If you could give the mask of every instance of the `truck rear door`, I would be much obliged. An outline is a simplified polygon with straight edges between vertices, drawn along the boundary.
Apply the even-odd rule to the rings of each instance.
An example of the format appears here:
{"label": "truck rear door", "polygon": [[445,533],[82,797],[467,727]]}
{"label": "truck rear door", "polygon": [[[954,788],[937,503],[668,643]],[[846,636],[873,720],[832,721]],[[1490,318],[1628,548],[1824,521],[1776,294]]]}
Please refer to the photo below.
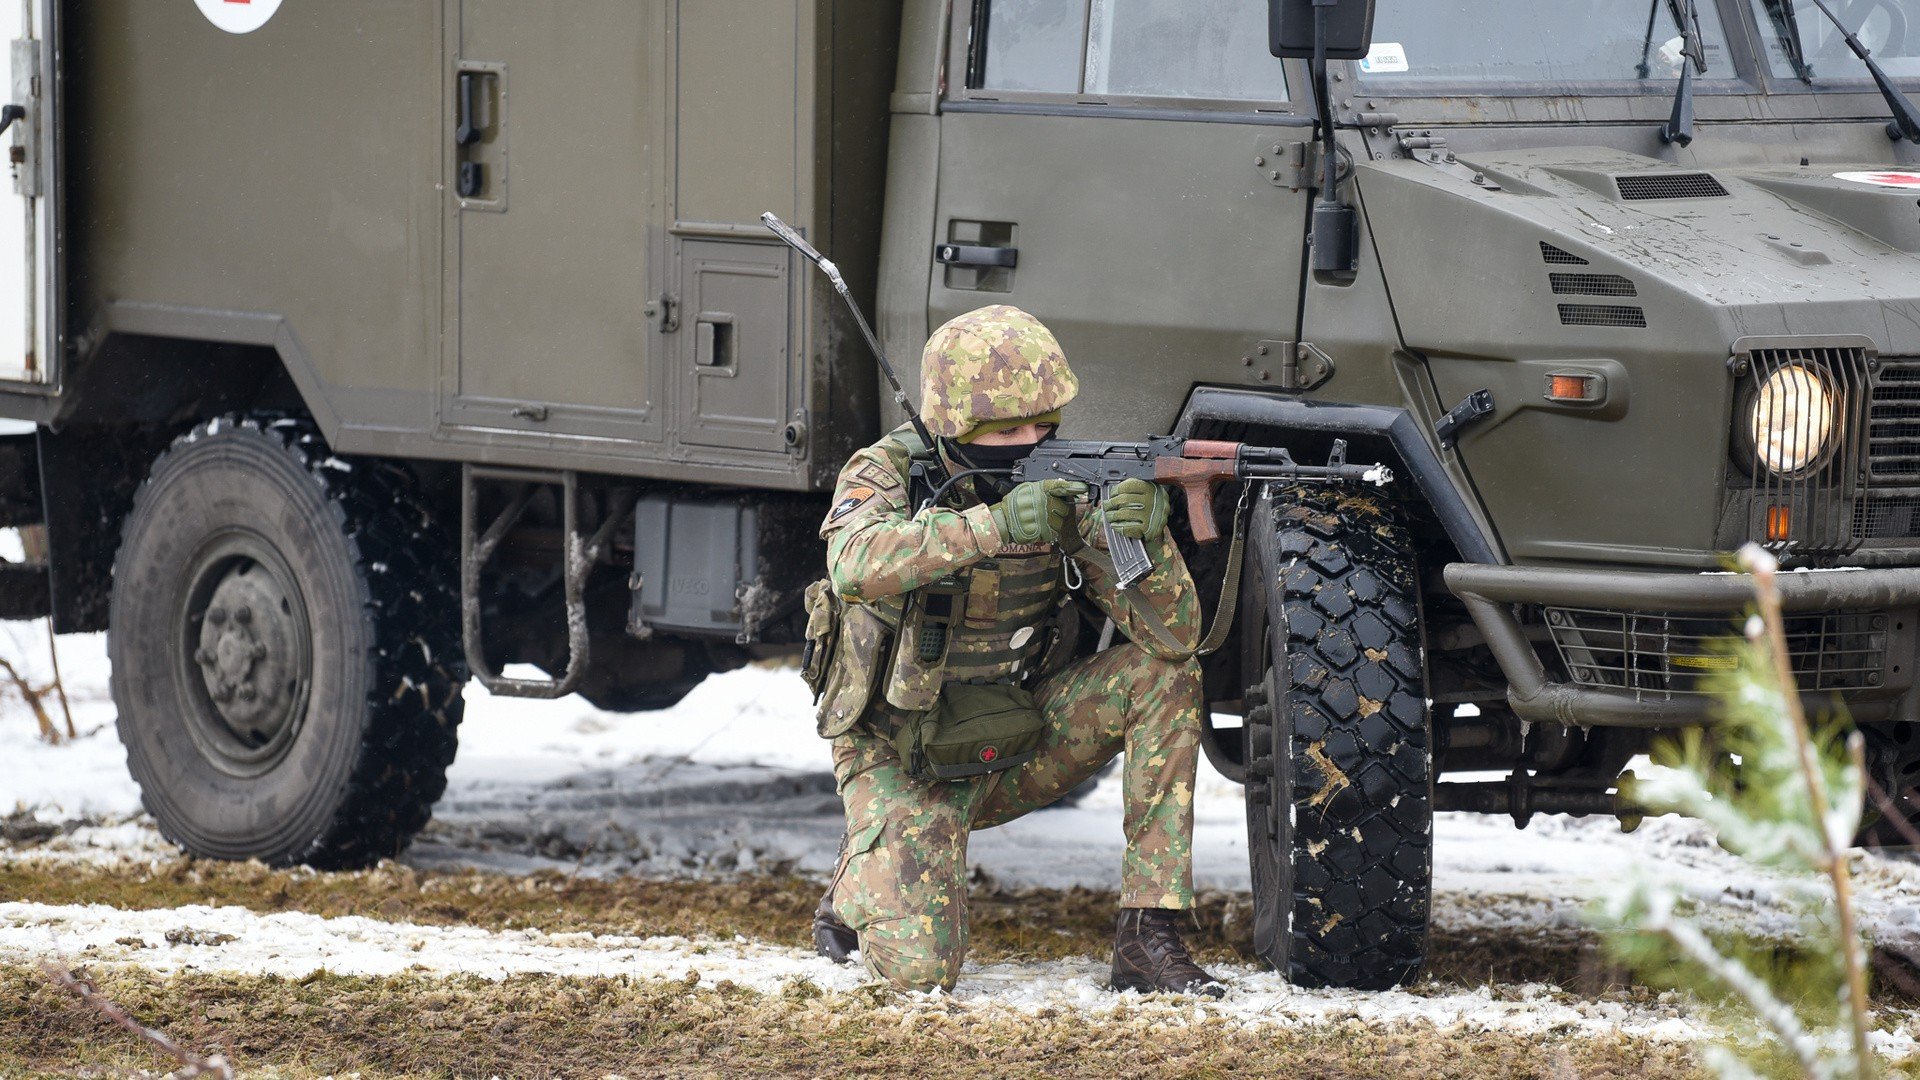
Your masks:
{"label": "truck rear door", "polygon": [[58,79],[55,65],[58,16],[57,0],[23,0],[0,6],[0,37],[10,42],[10,72],[0,120],[8,125],[0,143],[8,149],[11,184],[0,185],[0,253],[0,302],[0,383],[50,383],[56,381],[61,330],[60,304],[58,184]]}

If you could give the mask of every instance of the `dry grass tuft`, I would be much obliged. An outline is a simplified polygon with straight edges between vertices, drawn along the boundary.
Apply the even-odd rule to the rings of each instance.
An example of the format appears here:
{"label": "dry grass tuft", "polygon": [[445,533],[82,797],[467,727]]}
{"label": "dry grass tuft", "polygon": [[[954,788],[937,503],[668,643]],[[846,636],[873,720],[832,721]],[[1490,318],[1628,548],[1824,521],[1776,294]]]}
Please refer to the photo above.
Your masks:
{"label": "dry grass tuft", "polygon": [[[92,976],[102,992],[193,1046],[225,1053],[246,1073],[302,1078],[356,1072],[367,1078],[414,1076],[785,1076],[986,1077],[1151,1075],[1157,1077],[1291,1076],[1318,1080],[1511,1077],[1688,1080],[1703,1075],[1685,1047],[1620,1039],[1557,1039],[1403,1026],[1386,1029],[1350,1022],[1315,1028],[1252,1028],[1214,1018],[1170,1023],[1166,1014],[1122,1009],[1108,1017],[1045,1009],[1036,1014],[951,1008],[937,1002],[893,1006],[864,992],[759,994],[729,985],[693,987],[683,982],[521,977],[497,983],[471,979],[317,977],[305,980],[192,974],[166,979],[148,973],[115,971]],[[76,1071],[117,1072],[141,1065],[126,1038],[100,1017],[65,1000],[28,969],[0,965],[0,999],[19,1006],[0,1012],[0,1074],[69,1075]]]}

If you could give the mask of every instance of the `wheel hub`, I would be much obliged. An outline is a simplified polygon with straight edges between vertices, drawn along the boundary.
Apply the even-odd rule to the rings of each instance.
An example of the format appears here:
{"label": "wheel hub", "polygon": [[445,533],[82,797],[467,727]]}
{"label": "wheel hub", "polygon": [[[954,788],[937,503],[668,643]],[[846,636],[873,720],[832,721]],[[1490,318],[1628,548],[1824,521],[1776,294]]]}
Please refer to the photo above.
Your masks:
{"label": "wheel hub", "polygon": [[213,560],[203,568],[198,594],[205,598],[191,660],[197,666],[205,693],[205,719],[221,756],[237,765],[277,756],[297,727],[309,679],[310,655],[304,611],[295,587],[268,562],[231,552],[228,558]]}

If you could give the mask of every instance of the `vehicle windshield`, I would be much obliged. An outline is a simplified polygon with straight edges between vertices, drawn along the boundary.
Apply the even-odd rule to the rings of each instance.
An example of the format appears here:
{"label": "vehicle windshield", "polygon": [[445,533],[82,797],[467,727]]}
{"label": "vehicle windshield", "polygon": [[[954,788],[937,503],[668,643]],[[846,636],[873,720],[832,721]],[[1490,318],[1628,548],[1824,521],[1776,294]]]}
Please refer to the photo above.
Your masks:
{"label": "vehicle windshield", "polygon": [[[1752,0],[1773,77],[1800,81],[1816,87],[1831,84],[1857,84],[1869,77],[1864,65],[1850,52],[1840,31],[1811,0]],[[1920,79],[1920,0],[1828,0],[1828,5],[1844,25],[1855,33],[1889,75],[1902,80]]]}
{"label": "vehicle windshield", "polygon": [[[1478,0],[1468,17],[1460,4],[1439,4],[1429,0],[1379,0],[1372,53],[1360,66],[1367,86],[1383,93],[1442,84],[1498,84],[1496,92],[1519,92],[1523,86],[1615,84],[1622,90],[1670,93],[1681,70],[1683,38],[1672,0]],[[1698,11],[1708,69],[1702,79],[1735,77],[1726,45],[1726,34],[1714,0],[1699,0]]]}

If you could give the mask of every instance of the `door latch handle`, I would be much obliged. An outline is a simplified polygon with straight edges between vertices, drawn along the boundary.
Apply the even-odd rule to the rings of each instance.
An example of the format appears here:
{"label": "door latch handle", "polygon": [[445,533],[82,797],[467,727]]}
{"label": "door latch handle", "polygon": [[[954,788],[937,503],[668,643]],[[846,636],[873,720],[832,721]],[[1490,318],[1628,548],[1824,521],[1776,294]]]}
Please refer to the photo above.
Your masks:
{"label": "door latch handle", "polygon": [[478,72],[461,72],[458,76],[457,95],[457,115],[455,137],[457,146],[464,147],[478,142],[483,134],[483,125],[478,122],[479,107],[478,96],[482,74]]}
{"label": "door latch handle", "polygon": [[1493,414],[1495,410],[1495,402],[1490,390],[1482,389],[1471,393],[1434,424],[1441,449],[1453,449],[1462,429]]}
{"label": "door latch handle", "polygon": [[24,120],[27,114],[26,106],[18,104],[7,104],[0,108],[0,134],[4,134],[14,123]]}
{"label": "door latch handle", "polygon": [[935,259],[939,264],[967,268],[1001,268],[1012,269],[1017,267],[1019,253],[1017,248],[960,244],[956,243],[944,243],[936,246]]}

